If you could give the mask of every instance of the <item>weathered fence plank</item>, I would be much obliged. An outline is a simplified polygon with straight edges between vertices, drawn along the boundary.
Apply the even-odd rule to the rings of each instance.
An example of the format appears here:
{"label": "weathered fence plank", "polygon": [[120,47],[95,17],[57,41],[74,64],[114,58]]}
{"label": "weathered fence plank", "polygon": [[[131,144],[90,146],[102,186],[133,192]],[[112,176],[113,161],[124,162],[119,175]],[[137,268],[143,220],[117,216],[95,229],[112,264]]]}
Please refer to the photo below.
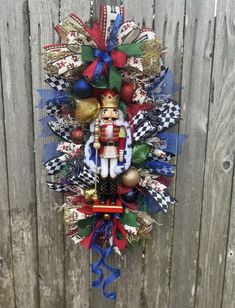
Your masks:
{"label": "weathered fence plank", "polygon": [[[84,247],[80,247],[79,244],[75,245],[73,241],[69,238],[65,238],[65,302],[66,308],[82,308],[89,307],[90,275],[90,269],[89,265],[90,261],[89,252],[84,249]],[[90,14],[90,5],[89,1],[85,0],[76,1],[72,0],[61,0],[60,12],[61,20],[69,14],[74,13],[80,17],[84,22],[89,20]]]}
{"label": "weathered fence plank", "polygon": [[196,303],[196,307],[205,308],[211,307],[216,308],[221,306],[225,263],[228,228],[234,160],[234,130],[235,70],[235,61],[234,57],[235,39],[234,29],[235,9],[235,2],[230,0],[224,1],[218,1],[216,24],[215,41],[212,81],[212,89],[210,105],[208,135],[205,171],[203,203],[200,240],[198,276],[198,282],[196,292],[197,299]]}
{"label": "weathered fence plank", "polygon": [[[48,190],[46,182],[46,172],[41,161],[43,156],[43,144],[52,141],[48,138],[39,138],[39,134],[41,130],[41,125],[38,120],[47,114],[38,109],[34,109],[35,154],[36,162],[35,162],[37,210],[38,242],[39,278],[40,307],[64,307],[64,239],[62,213],[58,214],[58,212],[53,210],[56,202],[61,204],[62,200],[61,196]],[[48,88],[43,81],[45,75],[43,72],[43,63],[40,55],[42,52],[42,46],[55,42],[55,37],[53,25],[58,23],[59,19],[59,1],[44,1],[29,0],[30,23],[31,45],[32,79],[32,88],[33,98],[32,107],[35,108],[40,98],[36,91],[39,88]]]}
{"label": "weathered fence plank", "polygon": [[[170,262],[171,258],[171,247],[173,228],[172,224],[173,220],[173,214],[174,210],[172,207],[167,215],[163,214],[159,214],[155,217],[159,225],[155,225],[152,234],[152,240],[147,243],[146,251],[145,268],[144,295],[144,303],[146,307],[168,307],[169,297]],[[155,12],[155,31],[160,39],[162,39],[163,47],[167,47],[167,52],[164,58],[164,62],[174,73],[176,80],[180,85],[181,81],[181,69],[182,63],[181,53],[183,45],[184,6],[184,1],[156,1]]]}
{"label": "weathered fence plank", "polygon": [[234,308],[235,306],[235,176],[234,174],[233,181],[233,186],[231,198],[230,220],[230,224],[229,228],[228,237],[227,253],[226,260],[226,265],[224,281],[223,296],[222,307],[225,308]]}
{"label": "weathered fence plank", "polygon": [[208,1],[186,2],[184,41],[182,86],[181,103],[183,120],[180,123],[178,132],[189,135],[182,154],[178,157],[177,170],[176,198],[179,202],[175,207],[174,230],[170,297],[170,307],[194,307],[198,250],[203,187],[204,163],[207,133],[207,124],[209,100],[210,81],[212,61],[214,26],[214,0]]}
{"label": "weathered fence plank", "polygon": [[[143,270],[144,264],[144,246],[139,245],[139,246],[124,253],[124,260],[122,260],[117,256],[116,260],[117,260],[116,264],[121,270],[121,276],[117,283],[117,298],[115,307],[121,308],[127,308],[132,306],[137,308],[143,306],[143,301],[142,297],[143,293],[144,274]],[[125,20],[133,20],[142,29],[143,23],[151,27],[152,23],[153,15],[152,0],[149,0],[144,2],[139,0],[134,2],[131,0],[124,0],[125,12]],[[145,6],[146,10],[143,9],[143,5]]]}
{"label": "weathered fence plank", "polygon": [[38,307],[37,260],[35,191],[34,157],[33,148],[33,128],[31,98],[31,76],[29,38],[29,20],[27,2],[20,0],[17,2],[11,0],[7,1],[2,1],[1,6],[0,18],[1,32],[1,58],[2,74],[3,78],[2,82],[6,137],[6,149],[8,176],[9,198],[11,218],[12,242],[15,298],[17,307]]}
{"label": "weathered fence plank", "polygon": [[[6,145],[5,135],[4,112],[3,100],[2,85],[2,74],[0,74],[0,146],[0,184],[1,182],[0,189],[0,229],[0,290],[0,303],[5,307],[11,308],[15,307],[13,280],[12,252],[11,245],[11,236],[10,213],[8,193],[8,179],[7,168]],[[0,62],[0,69],[1,67],[1,60]]]}
{"label": "weathered fence plank", "polygon": [[153,20],[154,4],[153,0],[142,1],[138,0],[134,1],[128,0],[124,1],[126,20],[134,20],[138,26],[143,27],[147,27],[151,29],[152,29],[153,24]]}

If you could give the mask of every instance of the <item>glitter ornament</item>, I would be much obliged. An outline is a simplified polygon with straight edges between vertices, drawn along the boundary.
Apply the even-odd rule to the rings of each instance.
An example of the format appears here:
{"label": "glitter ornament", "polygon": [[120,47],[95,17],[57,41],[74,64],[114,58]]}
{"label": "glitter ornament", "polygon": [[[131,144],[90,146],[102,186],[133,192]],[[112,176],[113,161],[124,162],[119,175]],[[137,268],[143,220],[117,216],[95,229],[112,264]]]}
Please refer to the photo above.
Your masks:
{"label": "glitter ornament", "polygon": [[135,168],[131,168],[128,170],[122,176],[122,181],[125,186],[130,187],[134,187],[139,184],[139,183],[141,179],[140,175],[137,169]]}

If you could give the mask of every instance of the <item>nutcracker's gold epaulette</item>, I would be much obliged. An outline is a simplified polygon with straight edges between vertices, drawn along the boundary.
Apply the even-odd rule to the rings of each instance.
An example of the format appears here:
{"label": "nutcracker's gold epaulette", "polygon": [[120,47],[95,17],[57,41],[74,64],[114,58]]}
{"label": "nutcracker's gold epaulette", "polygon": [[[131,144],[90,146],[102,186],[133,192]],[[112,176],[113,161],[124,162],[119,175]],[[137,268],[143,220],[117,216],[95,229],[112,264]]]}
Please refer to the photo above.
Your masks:
{"label": "nutcracker's gold epaulette", "polygon": [[126,138],[126,130],[124,126],[121,126],[119,132],[119,138]]}

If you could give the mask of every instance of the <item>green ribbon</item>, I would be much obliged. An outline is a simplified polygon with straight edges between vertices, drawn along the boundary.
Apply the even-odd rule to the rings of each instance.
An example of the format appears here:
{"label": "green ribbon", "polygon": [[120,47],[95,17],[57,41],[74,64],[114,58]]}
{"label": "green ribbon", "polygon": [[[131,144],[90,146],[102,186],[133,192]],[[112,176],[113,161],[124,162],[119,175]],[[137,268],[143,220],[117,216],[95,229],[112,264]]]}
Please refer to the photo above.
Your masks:
{"label": "green ribbon", "polygon": [[[122,80],[121,75],[119,71],[115,66],[111,64],[109,67],[109,88],[115,90],[119,93],[121,88]],[[120,45],[115,47],[116,50],[123,52],[127,55],[127,57],[133,56],[137,56],[138,57],[142,55],[142,51],[141,47],[143,43],[133,43],[131,44],[126,44]],[[82,61],[85,62],[92,62],[94,59],[94,49],[90,46],[83,45],[82,48]]]}
{"label": "green ribbon", "polygon": [[132,149],[132,163],[137,166],[141,164],[147,160],[150,150],[150,146],[144,143],[142,144],[135,144]]}
{"label": "green ribbon", "polygon": [[92,62],[94,59],[94,50],[93,48],[89,46],[83,45],[82,48],[82,61],[85,62]]}
{"label": "green ribbon", "polygon": [[124,213],[120,216],[120,220],[123,225],[127,225],[133,227],[137,227],[139,226],[137,222],[137,214],[133,212],[126,212]]}
{"label": "green ribbon", "polygon": [[95,222],[95,218],[93,217],[92,217],[78,221],[78,234],[80,237],[84,237],[89,235],[92,230],[93,224]]}
{"label": "green ribbon", "polygon": [[129,44],[117,45],[115,49],[119,51],[124,52],[128,57],[133,56],[141,56],[143,53],[141,48],[143,44],[144,43],[133,43]]}

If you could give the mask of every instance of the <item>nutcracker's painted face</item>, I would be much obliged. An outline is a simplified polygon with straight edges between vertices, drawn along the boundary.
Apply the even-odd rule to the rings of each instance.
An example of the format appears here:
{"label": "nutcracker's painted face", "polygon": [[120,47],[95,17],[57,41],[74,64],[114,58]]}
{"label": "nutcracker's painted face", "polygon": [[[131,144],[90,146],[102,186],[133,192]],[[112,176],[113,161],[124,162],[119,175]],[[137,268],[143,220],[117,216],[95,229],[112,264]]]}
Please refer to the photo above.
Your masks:
{"label": "nutcracker's painted face", "polygon": [[113,120],[113,121],[118,119],[119,117],[119,109],[117,108],[103,108],[102,111],[101,115],[102,119],[107,120]]}

